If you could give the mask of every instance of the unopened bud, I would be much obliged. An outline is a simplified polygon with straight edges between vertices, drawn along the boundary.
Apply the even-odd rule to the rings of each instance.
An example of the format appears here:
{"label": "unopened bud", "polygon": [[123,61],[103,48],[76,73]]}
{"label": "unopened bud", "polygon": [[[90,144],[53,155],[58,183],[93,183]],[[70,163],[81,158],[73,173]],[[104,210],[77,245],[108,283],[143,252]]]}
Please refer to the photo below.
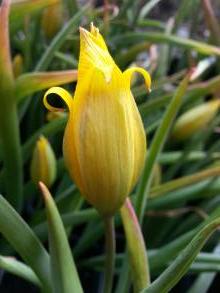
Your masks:
{"label": "unopened bud", "polygon": [[209,102],[207,102],[195,107],[186,112],[178,118],[173,130],[172,137],[179,141],[184,140],[189,138],[196,133],[205,129],[207,126],[213,119],[216,115],[220,105],[220,100],[216,99]]}
{"label": "unopened bud", "polygon": [[36,184],[40,181],[41,181],[46,185],[49,187],[53,184],[56,178],[56,161],[54,153],[52,148],[48,140],[43,136],[41,136],[37,142],[35,146],[31,163],[31,177],[32,181]]}
{"label": "unopened bud", "polygon": [[59,1],[59,2],[53,5],[51,5],[47,8],[44,11],[42,17],[42,28],[45,35],[47,39],[51,39],[59,30],[62,24],[63,10],[61,1]]}

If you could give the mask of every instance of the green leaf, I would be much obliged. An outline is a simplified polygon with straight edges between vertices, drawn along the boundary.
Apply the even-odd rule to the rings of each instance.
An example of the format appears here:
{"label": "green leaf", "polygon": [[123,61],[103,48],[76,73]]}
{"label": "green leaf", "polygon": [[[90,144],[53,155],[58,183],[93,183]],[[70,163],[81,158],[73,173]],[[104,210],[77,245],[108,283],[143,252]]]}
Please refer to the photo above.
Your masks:
{"label": "green leaf", "polygon": [[160,185],[153,187],[150,191],[150,197],[155,197],[163,195],[166,193],[185,187],[204,180],[211,177],[219,176],[220,174],[220,167],[213,167],[215,168],[210,168],[193,174],[176,179],[170,181]]}
{"label": "green leaf", "polygon": [[122,35],[117,35],[116,37],[112,38],[112,42],[114,42],[116,46],[120,44],[127,45],[137,42],[144,41],[150,41],[153,43],[166,43],[172,45],[174,45],[188,49],[193,49],[198,52],[202,54],[209,55],[215,55],[220,56],[220,48],[204,43],[190,39],[186,38],[182,38],[177,36],[154,32],[136,32],[132,33],[126,33]]}
{"label": "green leaf", "polygon": [[169,243],[164,245],[162,248],[158,249],[156,253],[155,254],[155,258],[152,253],[151,256],[151,262],[150,267],[154,270],[161,267],[161,264],[169,263],[171,259],[173,259],[179,254],[181,250],[183,250],[186,245],[188,245],[193,238],[199,231],[199,230],[204,228],[204,227],[220,217],[220,207],[217,207],[210,215],[210,216],[197,227],[183,234],[174,240]]}
{"label": "green leaf", "polygon": [[34,284],[39,287],[43,286],[42,285],[38,278],[31,268],[26,265],[23,263],[17,260],[13,257],[0,256],[0,268],[6,271],[24,279]]}
{"label": "green leaf", "polygon": [[37,237],[16,211],[12,207],[0,194],[0,231],[3,235],[8,241],[11,245],[23,259],[32,269],[38,277],[42,284],[42,286],[47,292],[51,292],[50,274],[49,261],[49,256],[47,252]]}
{"label": "green leaf", "polygon": [[219,46],[220,44],[220,26],[219,21],[216,16],[213,8],[211,2],[206,0],[207,1],[202,1],[202,3],[201,3],[203,8],[205,19],[207,25],[211,34],[212,42],[217,45]]}
{"label": "green leaf", "polygon": [[136,207],[137,215],[141,223],[142,222],[145,209],[146,205],[147,197],[148,196],[152,178],[153,174],[153,170],[154,166],[168,136],[170,129],[182,102],[182,98],[186,91],[188,83],[190,77],[189,73],[185,78],[180,84],[165,113],[159,128],[154,136],[153,140],[151,144],[149,152],[148,152],[142,176],[137,188],[136,197]]}
{"label": "green leaf", "polygon": [[77,28],[78,30],[78,24],[82,18],[83,14],[88,10],[89,6],[90,5],[86,5],[78,11],[65,25],[58,33],[53,39],[52,41],[39,61],[35,69],[35,71],[46,70],[49,65],[55,53],[62,45],[65,40],[67,35],[71,32],[74,32]]}
{"label": "green leaf", "polygon": [[148,1],[146,4],[145,3],[141,9],[139,17],[140,19],[144,19],[149,13],[161,0],[152,0]]}
{"label": "green leaf", "polygon": [[[209,292],[208,291],[213,281],[216,276],[216,272],[218,270],[215,270],[215,272],[212,273],[206,272],[203,273],[198,276],[193,283],[193,284],[187,293],[194,293],[198,292],[203,293]],[[219,255],[220,248],[220,244],[216,244],[218,245],[216,246],[213,253],[203,253],[202,259],[200,259],[206,263],[210,261],[212,263],[210,264],[215,264],[219,265],[220,264]]]}
{"label": "green leaf", "polygon": [[130,265],[134,287],[134,292],[139,292],[149,284],[150,284],[150,278],[149,267],[146,248],[144,240],[139,223],[132,205],[131,201],[127,198],[125,202],[120,211],[121,215],[126,236],[126,241],[128,249],[129,256],[131,264]]}
{"label": "green leaf", "polygon": [[15,84],[15,89],[17,101],[20,102],[24,97],[34,93],[41,90],[54,86],[58,86],[64,84],[72,82],[77,80],[77,70],[67,70],[65,71],[44,72],[30,73],[24,74],[19,76],[16,81]]}
{"label": "green leaf", "polygon": [[147,293],[159,293],[157,292],[164,293],[169,292],[185,274],[196,257],[199,252],[213,232],[219,227],[220,223],[220,217],[207,225],[199,231],[193,239],[187,246],[180,254],[177,258],[149,287],[140,292]]}
{"label": "green leaf", "polygon": [[39,185],[43,194],[46,208],[48,222],[49,238],[49,243],[51,258],[51,269],[53,284],[53,290],[58,293],[62,292],[69,293],[77,292],[78,293],[83,292],[73,258],[63,223],[55,203],[49,191],[45,185],[40,181]]}
{"label": "green leaf", "polygon": [[[67,213],[61,215],[63,223],[64,223],[65,227],[65,228],[69,227],[73,225],[78,225],[83,223],[90,222],[95,219],[99,218],[98,212],[94,209],[92,208],[88,208],[90,209],[87,209],[79,211],[75,211]],[[41,222],[43,223],[38,224],[35,226],[33,228],[34,231],[39,238],[43,240],[46,240],[47,235],[48,231],[47,223],[45,222]]]}

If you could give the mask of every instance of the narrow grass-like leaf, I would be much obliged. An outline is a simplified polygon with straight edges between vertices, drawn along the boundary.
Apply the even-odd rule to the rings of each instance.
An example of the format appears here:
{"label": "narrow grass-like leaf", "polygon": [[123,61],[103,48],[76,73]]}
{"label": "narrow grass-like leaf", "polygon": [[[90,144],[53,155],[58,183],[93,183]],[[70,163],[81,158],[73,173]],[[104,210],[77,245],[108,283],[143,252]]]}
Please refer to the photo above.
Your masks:
{"label": "narrow grass-like leaf", "polygon": [[42,285],[38,278],[31,268],[26,265],[23,263],[17,260],[13,257],[0,256],[0,268],[8,272],[24,279],[34,284],[39,287],[43,286]]}
{"label": "narrow grass-like leaf", "polygon": [[77,80],[77,70],[66,70],[66,71],[44,72],[30,73],[24,74],[18,77],[15,83],[15,87],[16,95],[17,102],[20,102],[24,97],[34,93],[35,92],[54,86],[57,86],[75,81]]}
{"label": "narrow grass-like leaf", "polygon": [[175,179],[161,185],[156,186],[151,189],[150,192],[150,197],[154,197],[159,196],[177,189],[202,181],[210,177],[220,176],[220,167],[213,167],[215,168],[210,168],[206,170],[190,175],[182,177],[182,178]]}
{"label": "narrow grass-like leaf", "polygon": [[[183,152],[181,151],[173,151],[171,152],[165,152],[160,154],[159,161],[160,164],[174,164],[183,156]],[[195,162],[207,158],[208,154],[207,152],[201,151],[191,151],[187,156],[186,160],[188,161],[186,162]],[[220,159],[220,152],[214,152],[209,155],[211,160],[216,160]]]}
{"label": "narrow grass-like leaf", "polygon": [[151,0],[147,2],[142,8],[140,12],[139,17],[141,19],[145,18],[146,15],[150,13],[149,12],[162,0]]}
{"label": "narrow grass-like leaf", "polygon": [[118,35],[111,40],[117,45],[120,44],[128,45],[132,43],[143,41],[150,41],[154,43],[167,43],[171,45],[174,45],[188,49],[192,49],[202,54],[207,55],[215,55],[220,56],[220,48],[197,41],[191,39],[178,37],[178,36],[154,32],[137,32],[133,33],[127,33],[122,35]]}
{"label": "narrow grass-like leaf", "polygon": [[214,196],[218,194],[220,190],[220,183],[217,179],[213,180],[214,179],[208,179],[192,185],[179,189],[181,190],[176,190],[167,194],[164,196],[162,196],[154,198],[150,198],[147,205],[146,210],[162,210],[166,208],[168,208],[175,205],[179,206],[187,201],[196,200],[200,198],[206,198],[210,196]]}
{"label": "narrow grass-like leaf", "polygon": [[47,252],[42,245],[37,237],[30,228],[24,221],[20,216],[0,194],[0,231],[3,235],[8,241],[15,250],[24,260],[32,269],[38,277],[42,284],[42,286],[47,292],[51,292],[50,274],[49,261],[49,256]]}
{"label": "narrow grass-like leaf", "polygon": [[219,227],[220,223],[220,217],[207,225],[199,231],[193,239],[187,246],[173,262],[149,287],[142,291],[144,293],[158,293],[156,292],[164,293],[169,292],[169,290],[173,288],[178,281],[182,278],[196,257],[197,255],[213,232]]}
{"label": "narrow grass-like leaf", "polygon": [[71,32],[76,31],[76,30],[81,19],[84,13],[88,10],[89,6],[90,5],[86,5],[76,13],[65,25],[57,34],[53,39],[43,55],[37,64],[35,71],[39,71],[46,70],[51,61],[54,56],[54,54],[61,46],[65,40],[67,35]]}
{"label": "narrow grass-like leaf", "polygon": [[131,266],[132,275],[134,286],[134,292],[138,292],[150,284],[150,278],[149,267],[146,248],[143,236],[139,225],[138,220],[134,211],[131,201],[127,198],[125,203],[120,211],[126,236],[126,241],[128,249],[130,261],[131,263],[130,268]]}
{"label": "narrow grass-like leaf", "polygon": [[51,271],[53,283],[53,292],[61,293],[59,292],[71,293],[75,292],[79,293],[83,292],[77,271],[75,265],[71,252],[67,237],[61,218],[55,203],[53,199],[46,186],[40,181],[39,185],[45,201],[48,222],[49,238],[49,243],[51,258]]}
{"label": "narrow grass-like leaf", "polygon": [[176,92],[167,109],[165,113],[162,121],[155,135],[151,144],[149,152],[148,152],[142,176],[139,184],[137,188],[136,197],[136,208],[138,217],[141,223],[142,222],[146,205],[147,197],[149,192],[151,181],[153,174],[152,170],[163,147],[167,137],[170,129],[182,102],[182,98],[186,91],[188,83],[190,77],[189,73],[181,83]]}
{"label": "narrow grass-like leaf", "polygon": [[207,271],[199,275],[191,287],[187,292],[188,293],[206,293],[208,292],[210,287],[211,287],[212,283],[216,276],[216,272],[217,270],[215,268],[215,272],[207,272]]}
{"label": "narrow grass-like leaf", "polygon": [[214,44],[218,45],[219,47],[220,43],[220,24],[218,20],[215,15],[213,8],[210,1],[208,0],[202,0],[202,5],[204,12],[205,16],[205,20],[210,31],[211,32]]}
{"label": "narrow grass-like leaf", "polygon": [[[192,97],[195,101],[195,97],[199,97],[200,98],[208,94],[213,94],[220,89],[220,75],[217,76],[206,81],[200,82],[196,84],[189,86],[184,99],[184,102],[192,99]],[[166,94],[147,101],[139,106],[139,110],[143,118],[153,111],[158,110],[158,108],[163,107],[170,101],[173,95],[173,92],[168,93],[170,94]],[[146,93],[143,86],[143,93],[145,94]],[[139,93],[140,94],[142,93],[142,89]]]}
{"label": "narrow grass-like leaf", "polygon": [[[209,289],[210,288],[213,281],[216,276],[216,272],[211,273],[207,272],[204,272],[197,277],[193,283],[193,284],[189,290],[188,289],[188,293],[194,293],[198,292],[202,293],[206,293]],[[219,257],[220,248],[220,244],[218,244],[215,248],[213,253],[204,253],[202,259],[202,261],[207,262],[210,260],[213,264],[217,263],[218,265],[220,264]]]}
{"label": "narrow grass-like leaf", "polygon": [[[62,220],[64,224],[65,228],[69,227],[73,225],[77,225],[95,220],[99,218],[99,216],[96,210],[92,208],[88,209],[87,209],[80,211],[75,211],[67,213],[61,215]],[[46,238],[48,234],[48,227],[46,222],[42,222],[44,223],[37,224],[37,225],[33,227],[34,232],[36,233],[41,240],[46,240]]]}

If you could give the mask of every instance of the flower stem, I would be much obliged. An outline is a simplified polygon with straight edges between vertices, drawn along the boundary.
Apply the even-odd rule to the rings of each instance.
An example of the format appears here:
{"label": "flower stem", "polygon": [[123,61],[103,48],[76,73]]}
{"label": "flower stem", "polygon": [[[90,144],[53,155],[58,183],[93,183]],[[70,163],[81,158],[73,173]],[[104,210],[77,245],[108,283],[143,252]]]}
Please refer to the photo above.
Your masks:
{"label": "flower stem", "polygon": [[105,238],[106,244],[105,242],[106,250],[105,270],[104,281],[104,293],[109,293],[112,291],[113,281],[114,272],[115,256],[115,236],[114,221],[114,217],[104,218],[105,228]]}

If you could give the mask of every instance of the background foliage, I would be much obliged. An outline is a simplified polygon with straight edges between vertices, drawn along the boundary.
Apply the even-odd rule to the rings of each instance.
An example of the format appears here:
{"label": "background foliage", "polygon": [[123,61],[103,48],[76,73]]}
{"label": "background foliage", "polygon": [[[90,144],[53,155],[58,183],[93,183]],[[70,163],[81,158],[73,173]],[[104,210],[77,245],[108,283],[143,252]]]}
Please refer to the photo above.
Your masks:
{"label": "background foliage", "polygon": [[[13,72],[9,68],[7,50],[7,33],[2,10],[0,21],[0,190],[3,196],[0,200],[0,229],[3,236],[0,241],[1,292],[17,292],[18,288],[24,292],[37,292],[42,283],[47,287],[49,282],[47,243],[48,231],[44,204],[38,189],[31,178],[30,166],[36,142],[41,134],[48,138],[56,157],[56,177],[50,189],[62,218],[85,292],[98,292],[103,276],[104,255],[103,250],[103,225],[96,211],[83,200],[77,188],[67,175],[62,156],[62,137],[68,114],[64,112],[51,117],[43,107],[42,98],[46,89],[55,85],[64,85],[73,94],[76,83],[79,48],[78,26],[88,27],[92,20],[104,35],[112,55],[122,70],[136,64],[145,68],[151,73],[153,84],[151,93],[147,94],[143,80],[138,77],[132,80],[132,89],[145,126],[148,143],[148,156],[142,177],[131,197],[142,226],[142,230],[147,247],[152,281],[156,280],[147,292],[174,292],[185,292],[194,293],[217,292],[218,274],[220,270],[219,233],[215,233],[202,249],[203,243],[212,231],[218,227],[220,194],[220,158],[219,121],[218,105],[214,110],[207,104],[214,99],[219,99],[220,89],[219,61],[220,53],[220,25],[218,20],[220,9],[218,1],[200,0],[165,1],[161,0],[139,1],[96,1],[46,0],[12,0],[9,19],[10,43]],[[126,256],[126,243],[120,217],[116,215],[116,237],[117,245],[116,268],[114,292],[119,293],[127,292],[130,285],[129,266]],[[184,113],[193,109],[191,116],[177,129],[177,119]],[[191,69],[189,86],[186,79],[180,83]],[[200,105],[206,106],[202,110],[194,111]],[[7,200],[16,209],[18,214],[8,205]],[[27,279],[22,281],[8,273]],[[188,273],[179,281],[185,273],[184,266]],[[186,130],[190,134],[184,139]],[[187,246],[186,251],[180,253]]]}

